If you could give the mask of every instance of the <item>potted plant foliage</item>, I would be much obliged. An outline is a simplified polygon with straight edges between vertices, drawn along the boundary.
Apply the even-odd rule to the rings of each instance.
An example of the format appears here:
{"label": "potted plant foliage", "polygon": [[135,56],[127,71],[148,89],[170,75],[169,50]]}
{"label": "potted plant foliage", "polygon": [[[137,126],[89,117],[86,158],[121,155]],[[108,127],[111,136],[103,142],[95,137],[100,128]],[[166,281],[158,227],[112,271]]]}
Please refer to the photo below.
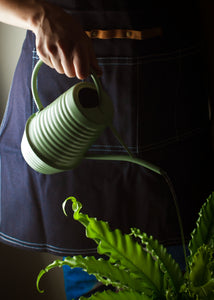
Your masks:
{"label": "potted plant foliage", "polygon": [[[167,249],[151,236],[135,228],[131,229],[130,234],[124,234],[118,229],[111,231],[108,223],[89,216],[81,212],[82,205],[73,197],[68,198],[64,204],[64,212],[65,210],[65,203],[69,200],[73,200],[72,208],[74,212],[74,219],[78,221],[84,225],[86,229],[86,236],[94,240],[97,244],[97,250],[99,254],[104,255],[109,259],[77,256],[69,257],[62,261],[58,260],[55,261],[39,273],[37,280],[37,287],[39,291],[39,282],[42,276],[52,268],[67,265],[72,268],[77,267],[81,267],[90,274],[94,274],[99,281],[106,285],[110,285],[116,288],[117,292],[110,290],[95,293],[87,299],[95,300],[128,300],[171,299],[175,300],[184,299],[198,299],[214,300],[214,191],[209,197],[200,210],[195,230],[191,233],[191,239],[188,246],[190,254],[186,259],[186,270],[184,275],[178,264],[167,251]],[[82,297],[79,299],[86,299]]]}

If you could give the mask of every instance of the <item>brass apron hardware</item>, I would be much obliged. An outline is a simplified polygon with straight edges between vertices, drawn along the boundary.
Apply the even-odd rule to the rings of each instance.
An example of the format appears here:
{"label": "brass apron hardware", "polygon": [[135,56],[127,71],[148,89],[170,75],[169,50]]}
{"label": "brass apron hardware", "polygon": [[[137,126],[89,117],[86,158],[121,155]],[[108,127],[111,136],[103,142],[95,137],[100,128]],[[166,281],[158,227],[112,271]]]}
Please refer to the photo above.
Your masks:
{"label": "brass apron hardware", "polygon": [[163,32],[162,33],[162,28],[158,27],[157,28],[145,29],[141,31],[136,30],[124,29],[113,29],[109,30],[95,29],[89,31],[85,31],[88,36],[93,39],[126,39],[141,40],[153,38],[162,36]]}

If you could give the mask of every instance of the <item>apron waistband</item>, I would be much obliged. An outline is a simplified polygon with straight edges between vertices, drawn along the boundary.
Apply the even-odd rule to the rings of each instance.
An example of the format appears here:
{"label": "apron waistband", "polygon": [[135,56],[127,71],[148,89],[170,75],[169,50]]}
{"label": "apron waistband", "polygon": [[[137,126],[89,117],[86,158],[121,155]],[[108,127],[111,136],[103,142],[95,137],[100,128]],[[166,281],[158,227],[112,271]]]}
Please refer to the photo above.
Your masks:
{"label": "apron waistband", "polygon": [[155,28],[147,29],[142,30],[142,31],[126,29],[114,29],[108,30],[94,29],[89,31],[85,31],[88,36],[89,37],[93,39],[112,39],[116,38],[117,39],[128,39],[141,40],[153,38],[162,36],[163,32],[162,33],[162,28],[158,27]]}

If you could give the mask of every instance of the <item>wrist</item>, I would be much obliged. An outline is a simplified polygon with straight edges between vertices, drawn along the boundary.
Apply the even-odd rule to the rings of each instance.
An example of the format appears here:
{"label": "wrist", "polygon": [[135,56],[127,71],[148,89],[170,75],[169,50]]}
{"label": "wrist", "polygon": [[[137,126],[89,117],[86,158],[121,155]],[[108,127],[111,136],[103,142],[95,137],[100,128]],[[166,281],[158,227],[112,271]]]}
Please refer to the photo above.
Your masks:
{"label": "wrist", "polygon": [[54,23],[58,21],[56,20],[62,18],[62,13],[64,13],[64,12],[60,7],[42,0],[36,1],[38,0],[33,0],[33,10],[31,14],[30,13],[29,25],[29,29],[33,31],[35,34],[42,28],[47,26],[47,22],[48,24],[50,23],[54,24]]}
{"label": "wrist", "polygon": [[41,0],[37,1],[36,0],[32,0],[29,8],[30,12],[28,15],[27,24],[28,29],[34,32],[35,33],[37,32],[38,28],[43,21],[45,17],[45,2]]}

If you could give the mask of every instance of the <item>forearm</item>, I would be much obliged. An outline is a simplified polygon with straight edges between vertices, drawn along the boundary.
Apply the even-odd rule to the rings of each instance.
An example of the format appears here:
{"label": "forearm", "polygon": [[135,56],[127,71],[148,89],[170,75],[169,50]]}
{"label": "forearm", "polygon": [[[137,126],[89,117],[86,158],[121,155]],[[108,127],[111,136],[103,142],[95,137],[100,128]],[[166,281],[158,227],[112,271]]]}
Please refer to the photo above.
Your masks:
{"label": "forearm", "polygon": [[44,14],[43,1],[39,0],[0,0],[0,22],[2,22],[11,25],[34,31],[37,24],[41,18],[42,15]]}
{"label": "forearm", "polygon": [[83,30],[80,24],[74,19],[72,15],[66,13],[63,9],[58,6],[48,3],[44,0],[0,0],[0,22],[2,22],[19,27],[30,30],[35,34],[36,40],[36,45],[37,53],[44,62],[51,67],[56,69],[58,73],[63,73],[70,77],[76,76],[81,79],[86,78],[90,73],[90,68],[93,68],[99,74],[101,73],[94,52],[91,42]]}

